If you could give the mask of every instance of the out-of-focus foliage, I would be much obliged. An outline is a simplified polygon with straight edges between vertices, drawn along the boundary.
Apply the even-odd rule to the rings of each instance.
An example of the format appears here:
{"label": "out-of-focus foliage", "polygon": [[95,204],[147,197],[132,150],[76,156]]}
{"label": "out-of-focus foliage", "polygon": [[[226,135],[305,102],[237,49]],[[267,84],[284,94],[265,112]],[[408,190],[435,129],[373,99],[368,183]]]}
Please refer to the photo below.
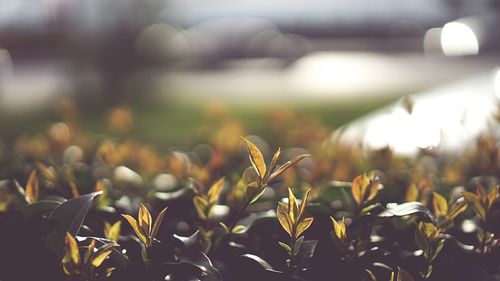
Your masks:
{"label": "out-of-focus foliage", "polygon": [[[107,115],[107,134],[91,134],[81,127],[76,113],[62,116],[43,133],[1,140],[0,180],[0,279],[5,280],[257,280],[324,280],[325,275],[334,280],[498,280],[500,261],[499,157],[498,141],[494,134],[481,137],[474,148],[455,155],[441,157],[432,150],[423,150],[413,159],[398,157],[389,149],[367,152],[356,146],[346,146],[329,139],[325,125],[284,109],[269,111],[259,135],[248,135],[249,128],[221,108],[208,108],[206,114],[208,125],[195,136],[196,144],[185,150],[144,140],[136,135],[139,117],[130,107],[119,106]],[[19,265],[31,269],[18,272]]]}

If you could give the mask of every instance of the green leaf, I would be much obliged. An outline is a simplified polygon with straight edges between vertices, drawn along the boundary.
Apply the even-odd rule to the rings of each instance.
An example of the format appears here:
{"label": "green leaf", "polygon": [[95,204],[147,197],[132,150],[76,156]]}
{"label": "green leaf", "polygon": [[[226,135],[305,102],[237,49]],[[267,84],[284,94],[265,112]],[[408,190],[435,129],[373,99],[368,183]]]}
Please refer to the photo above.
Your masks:
{"label": "green leaf", "polygon": [[436,219],[429,209],[419,202],[408,202],[403,204],[392,205],[382,212],[377,215],[379,217],[395,217],[393,216],[400,217],[410,215],[421,214],[425,215],[434,225],[438,225]]}
{"label": "green leaf", "polygon": [[201,237],[200,230],[196,230],[194,233],[188,236],[182,236],[174,234],[173,237],[179,241],[182,245],[184,249],[197,248],[197,246],[201,241],[202,238]]}
{"label": "green leaf", "polygon": [[226,233],[229,233],[229,228],[228,227],[225,223],[221,222],[219,222],[219,225],[224,229]]}
{"label": "green leaf", "polygon": [[435,260],[441,251],[446,241],[445,239],[440,239],[442,240],[439,240],[438,244],[434,252],[434,255],[433,255],[431,260]]}
{"label": "green leaf", "polygon": [[241,233],[246,231],[246,227],[242,225],[238,225],[234,227],[232,233]]}
{"label": "green leaf", "polygon": [[301,246],[296,255],[296,261],[298,266],[302,266],[304,265],[311,259],[315,252],[318,241],[314,240],[309,240],[301,242]]}
{"label": "green leaf", "polygon": [[301,247],[304,240],[304,236],[299,237],[295,242],[294,251],[294,256],[297,255]]}
{"label": "green leaf", "polygon": [[88,212],[92,205],[94,198],[103,192],[99,191],[74,198],[63,203],[54,209],[49,216],[49,220],[55,221],[56,225],[54,229],[44,240],[49,249],[50,249],[59,256],[63,256],[64,244],[64,238],[67,232],[74,236],[77,234]]}
{"label": "green leaf", "polygon": [[414,281],[413,277],[406,271],[398,267],[398,272],[397,276],[396,281]]}
{"label": "green leaf", "polygon": [[19,210],[21,214],[22,214],[24,218],[28,219],[37,215],[40,215],[46,212],[52,211],[53,210],[61,204],[60,202],[51,200],[41,200],[43,201],[39,201],[32,204],[26,205],[20,208]]}
{"label": "green leaf", "polygon": [[415,241],[418,247],[423,250],[424,254],[425,255],[427,259],[428,254],[427,252],[429,247],[429,243],[428,241],[422,232],[418,229],[417,229],[415,233]]}
{"label": "green leaf", "polygon": [[425,273],[424,274],[424,278],[426,279],[430,277],[433,271],[433,266],[431,265],[429,265]]}
{"label": "green leaf", "polygon": [[373,272],[369,269],[364,269],[364,270],[370,278],[372,281],[377,281],[377,279]]}
{"label": "green leaf", "polygon": [[290,246],[282,242],[278,242],[281,247],[285,250],[286,250],[289,255],[293,254],[291,253],[291,249]]}

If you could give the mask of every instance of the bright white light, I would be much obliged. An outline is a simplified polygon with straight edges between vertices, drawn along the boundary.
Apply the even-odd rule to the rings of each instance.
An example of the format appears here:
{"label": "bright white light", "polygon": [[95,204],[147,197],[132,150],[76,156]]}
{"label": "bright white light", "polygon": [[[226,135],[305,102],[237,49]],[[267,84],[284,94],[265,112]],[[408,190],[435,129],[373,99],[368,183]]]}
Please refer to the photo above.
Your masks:
{"label": "bright white light", "polygon": [[424,53],[427,55],[435,55],[437,54],[442,55],[440,40],[442,29],[443,28],[430,28],[425,34],[423,42]]}
{"label": "bright white light", "polygon": [[463,23],[457,22],[451,22],[444,25],[441,34],[441,46],[443,51],[446,56],[455,56],[474,55],[478,54],[479,50],[479,44],[478,39],[476,35],[472,29],[467,25]]}
{"label": "bright white light", "polygon": [[413,129],[412,134],[414,144],[420,148],[431,148],[436,147],[440,144],[441,138],[441,129],[439,125],[435,122],[435,117],[428,114],[423,109],[418,111],[414,111],[411,116],[411,125]]}
{"label": "bright white light", "polygon": [[299,89],[305,92],[330,96],[335,95],[352,97],[352,95],[360,93],[367,93],[371,94],[379,92],[389,84],[394,85],[394,77],[398,77],[407,70],[406,68],[392,61],[386,56],[372,53],[356,52],[316,52],[308,55],[296,61],[289,72],[294,89]]}
{"label": "bright white light", "polygon": [[345,128],[340,138],[354,144],[356,139],[360,137],[362,146],[369,150],[389,147],[396,153],[400,155],[414,155],[420,149],[436,149],[442,152],[451,153],[474,144],[477,137],[491,129],[489,121],[497,110],[500,86],[500,69],[494,71],[494,81],[497,92],[492,92],[492,75],[482,76],[457,83],[444,88],[417,95],[412,95],[413,106],[411,112],[406,111],[400,104],[383,110]]}
{"label": "bright white light", "polygon": [[467,233],[471,233],[475,231],[477,228],[476,223],[475,223],[471,220],[467,219],[463,221],[461,227],[463,232]]}
{"label": "bright white light", "polygon": [[495,95],[498,100],[500,100],[500,68],[495,70],[493,79]]}

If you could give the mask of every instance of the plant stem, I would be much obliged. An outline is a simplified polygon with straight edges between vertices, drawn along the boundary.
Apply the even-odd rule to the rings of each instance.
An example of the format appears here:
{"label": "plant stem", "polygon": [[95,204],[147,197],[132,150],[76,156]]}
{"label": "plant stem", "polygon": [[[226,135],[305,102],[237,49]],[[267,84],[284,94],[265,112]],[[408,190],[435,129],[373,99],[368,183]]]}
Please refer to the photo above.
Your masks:
{"label": "plant stem", "polygon": [[295,258],[294,260],[295,254],[295,239],[296,238],[292,237],[290,239],[290,247],[291,251],[290,255],[289,270],[290,271],[294,268],[295,264]]}
{"label": "plant stem", "polygon": [[239,210],[238,214],[234,217],[229,226],[229,233],[232,233],[234,229],[235,228],[238,221],[244,213],[246,209],[247,209],[250,204],[251,200],[247,200],[240,210]]}

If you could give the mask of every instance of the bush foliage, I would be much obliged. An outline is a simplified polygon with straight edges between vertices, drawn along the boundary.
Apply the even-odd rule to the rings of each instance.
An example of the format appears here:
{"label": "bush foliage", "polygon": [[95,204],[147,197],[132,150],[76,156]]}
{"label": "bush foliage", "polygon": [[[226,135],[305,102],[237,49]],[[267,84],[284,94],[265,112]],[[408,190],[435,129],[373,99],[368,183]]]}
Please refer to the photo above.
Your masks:
{"label": "bush foliage", "polygon": [[109,115],[109,136],[91,135],[80,129],[74,117],[62,115],[61,122],[50,125],[46,134],[24,135],[0,145],[0,216],[0,280],[367,280],[500,280],[500,222],[497,139],[493,135],[482,136],[474,147],[457,155],[439,158],[432,150],[423,150],[414,160],[394,156],[389,149],[366,152],[355,146],[347,146],[328,139],[325,127],[318,123],[300,122],[301,117],[293,114],[270,114],[265,138],[248,134],[237,120],[217,114],[214,130],[203,132],[206,143],[195,146],[191,151],[162,150],[132,137],[130,131],[134,119],[131,110],[120,108]]}

